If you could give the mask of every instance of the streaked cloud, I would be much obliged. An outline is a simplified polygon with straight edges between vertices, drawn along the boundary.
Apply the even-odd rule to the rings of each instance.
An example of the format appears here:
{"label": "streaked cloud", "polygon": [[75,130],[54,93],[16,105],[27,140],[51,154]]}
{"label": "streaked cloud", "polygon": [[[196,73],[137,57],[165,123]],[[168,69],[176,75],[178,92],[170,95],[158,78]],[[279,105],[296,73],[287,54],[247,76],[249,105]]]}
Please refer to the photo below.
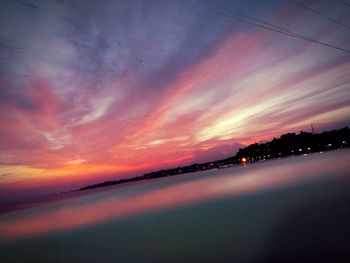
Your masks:
{"label": "streaked cloud", "polygon": [[[12,176],[1,176],[0,185],[30,181],[34,184],[43,185],[53,178],[67,184],[78,178],[80,183],[134,175],[143,172],[229,156],[241,146],[274,137],[286,132],[306,130],[313,124],[317,131],[348,125],[350,118],[350,56],[340,51],[259,28],[176,1],[161,0],[150,3],[135,1],[107,1],[99,4],[94,1],[6,1],[0,11],[0,122],[0,173]],[[223,13],[232,15],[231,8],[285,28],[334,45],[349,49],[349,32],[345,27],[316,18],[289,2],[272,1],[220,1],[216,3],[227,7]],[[345,9],[331,1],[319,1],[309,5],[346,23],[350,23]]]}
{"label": "streaked cloud", "polygon": [[90,122],[95,120],[99,118],[104,115],[113,101],[113,97],[109,96],[108,97],[102,98],[103,99],[93,101],[91,107],[92,108],[91,111],[82,117],[78,124],[82,124]]}

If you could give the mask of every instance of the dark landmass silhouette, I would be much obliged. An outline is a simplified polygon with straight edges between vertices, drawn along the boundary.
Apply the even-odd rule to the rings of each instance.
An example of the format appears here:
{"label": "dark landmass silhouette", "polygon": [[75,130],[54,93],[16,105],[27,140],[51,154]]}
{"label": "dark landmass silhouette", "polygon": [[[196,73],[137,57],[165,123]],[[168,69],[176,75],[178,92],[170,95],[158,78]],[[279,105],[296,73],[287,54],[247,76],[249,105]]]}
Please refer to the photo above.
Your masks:
{"label": "dark landmass silhouette", "polygon": [[181,174],[207,170],[224,168],[239,165],[256,162],[261,162],[272,159],[276,159],[299,155],[305,155],[317,152],[321,152],[350,147],[350,129],[346,127],[338,130],[327,131],[318,134],[301,131],[299,134],[293,133],[282,134],[280,138],[275,138],[268,142],[259,144],[259,143],[252,144],[244,148],[239,149],[236,155],[225,159],[210,162],[194,164],[187,166],[180,167],[156,171],[144,174],[145,175],[130,178],[108,181],[83,187],[77,190],[79,191],[138,181],[176,175]]}

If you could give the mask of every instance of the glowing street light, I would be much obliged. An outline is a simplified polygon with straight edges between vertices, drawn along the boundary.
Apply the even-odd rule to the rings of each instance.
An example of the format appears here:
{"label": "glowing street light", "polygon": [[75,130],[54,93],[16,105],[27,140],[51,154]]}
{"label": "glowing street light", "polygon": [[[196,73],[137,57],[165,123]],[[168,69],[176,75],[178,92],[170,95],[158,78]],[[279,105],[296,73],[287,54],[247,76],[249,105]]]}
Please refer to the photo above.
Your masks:
{"label": "glowing street light", "polygon": [[244,156],[241,160],[244,166],[246,166],[247,160]]}

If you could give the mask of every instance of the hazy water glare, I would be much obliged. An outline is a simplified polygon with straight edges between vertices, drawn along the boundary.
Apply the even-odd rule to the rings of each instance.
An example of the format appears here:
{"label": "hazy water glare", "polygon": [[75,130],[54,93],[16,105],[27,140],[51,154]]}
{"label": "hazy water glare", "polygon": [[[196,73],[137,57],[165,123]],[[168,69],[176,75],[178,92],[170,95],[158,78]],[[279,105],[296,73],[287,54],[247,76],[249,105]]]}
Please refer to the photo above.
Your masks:
{"label": "hazy water glare", "polygon": [[266,243],[270,240],[275,227],[290,209],[308,204],[322,203],[326,200],[332,200],[331,209],[348,197],[350,182],[350,150],[339,151],[289,158],[227,169],[215,170],[158,179],[140,183],[113,187],[105,191],[41,205],[36,207],[0,214],[0,240],[3,245],[0,258],[11,261],[15,258],[27,261],[50,259],[49,261],[81,260],[96,261],[102,258],[106,261],[167,261],[171,259],[175,261],[194,259],[205,261],[219,260],[230,261],[230,257],[234,257],[237,261],[252,259],[262,256],[267,250]]}

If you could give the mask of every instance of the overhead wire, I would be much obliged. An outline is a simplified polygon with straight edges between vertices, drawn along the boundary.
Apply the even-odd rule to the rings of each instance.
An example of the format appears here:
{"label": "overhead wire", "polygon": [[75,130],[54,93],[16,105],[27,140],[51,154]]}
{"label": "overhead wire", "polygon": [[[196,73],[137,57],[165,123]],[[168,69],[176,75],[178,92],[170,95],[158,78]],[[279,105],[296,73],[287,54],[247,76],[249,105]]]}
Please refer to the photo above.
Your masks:
{"label": "overhead wire", "polygon": [[[174,0],[178,2],[182,3],[193,8],[196,8],[201,10],[228,18],[248,24],[271,31],[300,39],[331,48],[348,53],[350,54],[350,50],[340,47],[321,41],[317,40],[295,32],[283,28],[279,26],[276,26],[270,23],[265,22],[249,16],[242,13],[237,17],[220,12],[219,11],[204,7],[203,4],[194,4],[189,2],[185,0]],[[221,6],[217,6],[224,9],[236,12],[235,10],[227,8]],[[249,19],[253,21],[250,21],[245,19],[240,17],[244,17]],[[209,5],[214,6],[213,3]]]}
{"label": "overhead wire", "polygon": [[259,23],[265,26],[276,29],[280,31],[283,31],[289,34],[292,34],[299,37],[304,38],[306,37],[302,35],[294,32],[272,24],[259,19],[255,18],[251,16],[249,16],[235,9],[230,8],[220,5],[216,5],[219,7],[222,9],[223,9],[237,13],[239,15],[244,17],[257,23]]}
{"label": "overhead wire", "polygon": [[350,29],[350,26],[339,21],[333,18],[319,12],[309,7],[294,0],[288,0],[291,2],[299,6],[300,7],[305,9],[312,13],[313,13],[327,20],[335,23],[342,26],[347,28]]}
{"label": "overhead wire", "polygon": [[350,4],[342,0],[336,0],[339,2],[348,7],[350,7]]}

